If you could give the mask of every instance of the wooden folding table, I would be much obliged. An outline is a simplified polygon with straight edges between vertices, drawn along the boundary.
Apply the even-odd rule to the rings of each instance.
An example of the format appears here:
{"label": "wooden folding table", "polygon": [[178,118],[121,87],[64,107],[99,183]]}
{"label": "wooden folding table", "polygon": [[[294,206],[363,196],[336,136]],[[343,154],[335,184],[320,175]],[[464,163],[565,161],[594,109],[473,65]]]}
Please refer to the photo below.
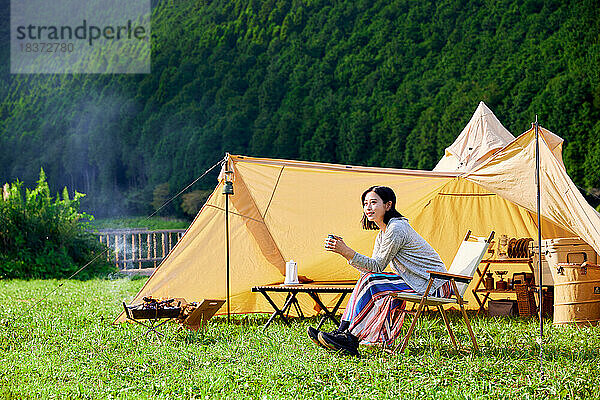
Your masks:
{"label": "wooden folding table", "polygon": [[[304,317],[303,316],[296,297],[300,293],[307,293],[323,311],[324,315],[317,326],[319,330],[326,320],[329,319],[337,325],[339,323],[335,316],[344,299],[347,294],[351,293],[354,288],[355,281],[344,281],[342,282],[313,282],[309,284],[288,285],[276,284],[252,287],[252,292],[257,292],[261,293],[275,310],[263,328],[265,331],[277,315],[280,317],[286,325],[291,326],[285,314],[289,312],[290,309],[294,304],[300,317]],[[334,307],[330,310],[323,303],[319,297],[319,293],[336,293],[341,295]],[[278,292],[287,293],[286,299],[281,310],[268,294],[268,292]]]}

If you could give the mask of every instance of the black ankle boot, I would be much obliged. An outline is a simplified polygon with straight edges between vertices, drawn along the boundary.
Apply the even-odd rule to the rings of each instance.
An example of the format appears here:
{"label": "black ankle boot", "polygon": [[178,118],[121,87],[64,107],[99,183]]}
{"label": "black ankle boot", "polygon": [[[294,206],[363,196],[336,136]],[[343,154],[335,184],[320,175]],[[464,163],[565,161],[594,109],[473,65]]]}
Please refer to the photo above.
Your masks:
{"label": "black ankle boot", "polygon": [[319,331],[316,329],[312,327],[308,327],[307,329],[307,333],[310,339],[316,344],[321,347],[328,348],[325,344],[321,343],[318,338]]}
{"label": "black ankle boot", "polygon": [[359,339],[346,331],[346,332],[334,334],[329,334],[325,332],[319,332],[318,337],[319,341],[325,346],[333,350],[341,351],[354,356],[359,356],[358,348],[359,344]]}

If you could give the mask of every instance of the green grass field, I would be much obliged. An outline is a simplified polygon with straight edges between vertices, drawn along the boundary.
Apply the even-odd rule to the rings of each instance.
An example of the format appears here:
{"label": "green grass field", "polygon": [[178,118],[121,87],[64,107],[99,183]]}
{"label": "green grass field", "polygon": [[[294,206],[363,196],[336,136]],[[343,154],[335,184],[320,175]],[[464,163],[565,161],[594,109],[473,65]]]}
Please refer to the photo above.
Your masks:
{"label": "green grass field", "polygon": [[[419,324],[406,354],[393,357],[375,348],[361,348],[361,358],[344,356],[316,347],[305,335],[306,327],[317,320],[295,321],[291,328],[275,322],[264,335],[262,326],[266,321],[266,315],[237,316],[231,325],[220,317],[211,320],[204,334],[179,331],[175,324],[166,326],[163,344],[141,337],[142,327],[131,324],[112,325],[112,321],[120,311],[122,301],[128,302],[146,280],[121,278],[113,280],[65,281],[0,281],[0,398],[5,399],[139,399],[241,398],[260,399],[301,398],[355,398],[365,399],[436,398],[481,399],[600,398],[600,328],[553,328],[549,322],[544,326],[547,334],[544,358],[545,380],[539,378],[539,355],[536,343],[538,325],[535,320],[473,318],[473,325],[482,350],[476,354],[453,352],[443,326],[435,313],[430,314]],[[27,314],[18,316],[60,283],[65,285]],[[469,339],[461,325],[458,337],[465,345]],[[460,322],[455,314],[452,321]]]}

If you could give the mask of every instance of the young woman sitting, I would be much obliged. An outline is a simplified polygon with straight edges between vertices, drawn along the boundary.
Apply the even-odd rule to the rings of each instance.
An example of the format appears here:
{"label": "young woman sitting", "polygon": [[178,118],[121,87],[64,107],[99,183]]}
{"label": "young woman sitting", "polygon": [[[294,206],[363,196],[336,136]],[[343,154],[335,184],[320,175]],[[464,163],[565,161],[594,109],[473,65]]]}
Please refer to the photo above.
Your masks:
{"label": "young woman sitting", "polygon": [[[446,268],[437,253],[409,224],[408,220],[395,209],[396,197],[392,189],[384,186],[372,186],[363,193],[361,199],[363,207],[362,228],[368,230],[379,230],[371,258],[353,251],[340,237],[328,237],[325,241],[325,249],[339,254],[348,260],[350,265],[360,271],[361,275],[350,297],[339,327],[334,332],[328,333],[308,327],[308,335],[318,345],[358,356],[358,343],[370,345],[379,344],[390,345],[399,334],[404,317],[405,302],[387,295],[394,292],[424,293],[429,277],[428,270],[446,272]],[[448,281],[435,280],[429,295],[441,297],[450,297],[453,292]],[[390,262],[393,272],[382,272]]]}

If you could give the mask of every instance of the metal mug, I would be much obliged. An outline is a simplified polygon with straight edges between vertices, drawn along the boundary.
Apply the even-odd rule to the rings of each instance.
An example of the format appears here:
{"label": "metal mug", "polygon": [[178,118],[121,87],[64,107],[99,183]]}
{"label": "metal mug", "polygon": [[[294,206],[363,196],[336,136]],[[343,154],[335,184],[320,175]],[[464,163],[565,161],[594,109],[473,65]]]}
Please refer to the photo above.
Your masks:
{"label": "metal mug", "polygon": [[[330,239],[337,239],[335,240],[341,239],[341,237],[331,234],[329,234],[327,238]],[[328,249],[327,246],[326,249]]]}

